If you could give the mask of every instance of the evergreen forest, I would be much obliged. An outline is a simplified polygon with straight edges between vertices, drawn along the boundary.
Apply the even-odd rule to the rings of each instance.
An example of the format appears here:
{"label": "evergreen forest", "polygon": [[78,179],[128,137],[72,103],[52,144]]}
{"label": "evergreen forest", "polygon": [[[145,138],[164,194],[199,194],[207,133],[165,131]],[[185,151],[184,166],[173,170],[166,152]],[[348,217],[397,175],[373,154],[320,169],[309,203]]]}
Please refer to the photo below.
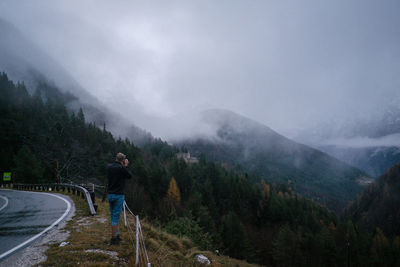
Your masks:
{"label": "evergreen forest", "polygon": [[59,91],[56,87],[45,83],[40,83],[31,94],[23,83],[13,83],[5,72],[0,77],[0,172],[12,172],[13,183],[49,183],[94,180],[101,184],[106,185],[106,165],[113,161],[117,152],[125,153],[130,161],[129,167],[134,177],[127,185],[126,199],[130,207],[155,225],[173,234],[190,237],[201,249],[215,251],[236,258],[268,266],[400,266],[400,237],[370,225],[366,228],[352,220],[351,216],[340,215],[296,192],[290,184],[261,179],[238,169],[227,168],[222,164],[208,160],[202,154],[197,163],[187,163],[182,159],[177,158],[176,154],[182,151],[181,147],[171,145],[160,139],[155,139],[139,147],[130,140],[114,136],[108,131],[106,124],[98,125],[88,122],[82,109],[73,112],[67,108],[69,102],[77,99],[72,95]]}

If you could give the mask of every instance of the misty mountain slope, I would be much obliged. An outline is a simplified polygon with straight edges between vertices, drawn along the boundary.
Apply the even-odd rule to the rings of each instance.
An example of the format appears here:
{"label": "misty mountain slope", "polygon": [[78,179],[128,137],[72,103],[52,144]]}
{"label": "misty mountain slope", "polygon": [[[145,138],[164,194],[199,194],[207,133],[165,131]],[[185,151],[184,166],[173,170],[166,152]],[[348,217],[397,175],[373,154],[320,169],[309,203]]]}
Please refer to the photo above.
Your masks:
{"label": "misty mountain slope", "polygon": [[362,170],[372,177],[378,177],[382,175],[385,171],[393,166],[400,161],[400,148],[395,146],[383,147],[360,147],[362,148],[330,145],[326,146],[317,146],[317,148],[326,153],[340,159],[345,162]]}
{"label": "misty mountain slope", "polygon": [[356,179],[365,176],[363,172],[340,161],[320,151],[295,142],[277,133],[268,127],[232,112],[224,110],[208,110],[202,114],[203,121],[216,131],[216,136],[209,138],[190,139],[180,142],[194,155],[204,154],[207,159],[217,161],[232,166],[241,165],[245,171],[272,182],[289,183],[294,186],[296,191],[325,203],[331,208],[338,210],[357,195],[362,189]]}
{"label": "misty mountain slope", "polygon": [[364,191],[350,207],[347,212],[354,220],[356,222],[365,227],[369,230],[373,230],[377,227],[381,228],[386,234],[391,236],[400,235],[400,163],[399,163],[390,169]]}
{"label": "misty mountain slope", "polygon": [[80,101],[86,104],[91,103],[98,104],[98,100],[81,87],[68,73],[64,68],[35,44],[24,36],[18,29],[6,21],[0,18],[0,32],[2,37],[0,40],[0,67],[1,71],[6,71],[11,80],[18,81],[22,81],[32,90],[41,82],[47,82],[51,81],[56,84],[63,92],[67,91],[78,97]]}
{"label": "misty mountain slope", "polygon": [[384,105],[372,115],[365,117],[343,119],[320,125],[293,134],[294,139],[312,146],[320,150],[364,171],[374,177],[380,177],[385,171],[393,166],[400,161],[400,109],[398,105],[400,98],[394,97],[390,103]]}
{"label": "misty mountain slope", "polygon": [[126,121],[106,107],[97,99],[76,82],[72,76],[58,63],[27,38],[16,28],[6,21],[0,18],[0,72],[6,71],[11,80],[24,82],[27,86],[28,90],[32,93],[39,88],[46,99],[46,93],[55,96],[60,92],[70,94],[71,97],[66,98],[64,102],[70,110],[76,112],[81,108],[84,110],[87,120],[93,122],[102,127],[104,123],[111,132],[117,136],[128,137],[136,143],[141,144],[153,140],[151,134],[140,128]]}

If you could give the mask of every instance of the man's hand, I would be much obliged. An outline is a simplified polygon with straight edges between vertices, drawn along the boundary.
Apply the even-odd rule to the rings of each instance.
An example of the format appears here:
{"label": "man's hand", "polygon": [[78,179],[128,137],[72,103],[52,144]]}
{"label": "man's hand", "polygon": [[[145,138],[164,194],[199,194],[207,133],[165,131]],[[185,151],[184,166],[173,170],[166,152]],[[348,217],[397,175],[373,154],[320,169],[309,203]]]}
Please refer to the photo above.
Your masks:
{"label": "man's hand", "polygon": [[130,160],[126,159],[123,161],[123,164],[126,168],[129,164],[129,161]]}

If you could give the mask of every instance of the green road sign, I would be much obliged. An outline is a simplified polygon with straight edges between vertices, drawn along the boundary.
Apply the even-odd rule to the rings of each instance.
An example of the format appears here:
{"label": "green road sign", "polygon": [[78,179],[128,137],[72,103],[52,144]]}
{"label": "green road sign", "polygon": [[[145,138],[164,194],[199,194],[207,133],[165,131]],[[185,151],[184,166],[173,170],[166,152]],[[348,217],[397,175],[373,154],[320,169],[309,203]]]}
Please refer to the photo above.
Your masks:
{"label": "green road sign", "polygon": [[5,172],[3,175],[3,181],[11,181],[11,172]]}

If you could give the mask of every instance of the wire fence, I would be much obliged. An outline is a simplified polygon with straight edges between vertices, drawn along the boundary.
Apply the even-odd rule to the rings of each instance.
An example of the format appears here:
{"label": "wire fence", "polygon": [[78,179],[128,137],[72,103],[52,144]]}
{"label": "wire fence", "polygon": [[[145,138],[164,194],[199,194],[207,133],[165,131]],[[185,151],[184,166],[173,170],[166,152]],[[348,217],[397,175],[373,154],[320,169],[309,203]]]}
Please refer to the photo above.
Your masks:
{"label": "wire fence", "polygon": [[[134,214],[130,209],[125,201],[124,202],[123,208],[124,216],[124,224],[128,231],[128,233],[132,242],[132,246],[136,249],[136,259],[135,264],[138,266],[144,266],[151,267],[151,265],[145,244],[143,232],[139,217],[139,216]],[[136,231],[133,230],[128,219],[127,218],[127,213],[129,216],[129,214],[133,216],[135,223],[134,227],[136,228]],[[129,213],[126,212],[128,211]],[[135,240],[136,242],[133,241]]]}

